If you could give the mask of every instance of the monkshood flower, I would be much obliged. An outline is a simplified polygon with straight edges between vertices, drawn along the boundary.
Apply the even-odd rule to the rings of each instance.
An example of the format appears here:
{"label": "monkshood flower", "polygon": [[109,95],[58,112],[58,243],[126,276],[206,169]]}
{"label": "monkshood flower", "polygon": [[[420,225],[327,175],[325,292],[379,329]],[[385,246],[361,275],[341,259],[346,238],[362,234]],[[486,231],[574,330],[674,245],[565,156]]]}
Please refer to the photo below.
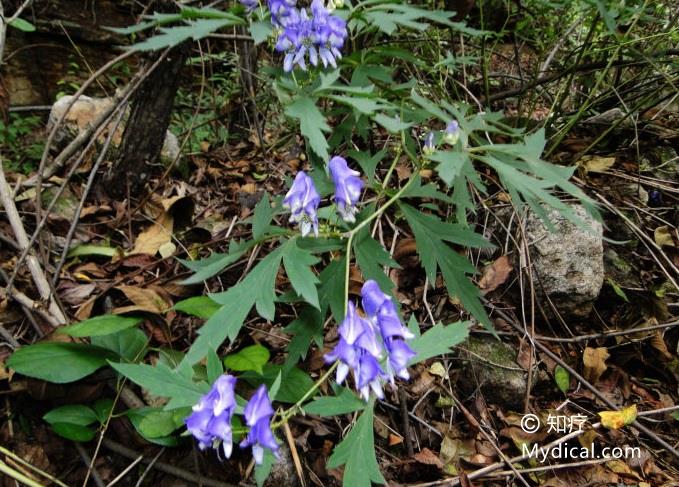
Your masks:
{"label": "monkshood flower", "polygon": [[325,355],[326,362],[330,363],[339,360],[336,379],[339,384],[343,383],[349,372],[353,371],[354,380],[361,396],[367,402],[371,389],[378,398],[383,398],[382,381],[386,376],[380,365],[380,360],[383,356],[382,351],[382,345],[371,323],[359,315],[353,303],[349,302],[346,316],[339,328],[340,341],[330,353]]}
{"label": "monkshood flower", "polygon": [[434,133],[430,131],[427,135],[425,141],[424,145],[422,150],[425,155],[430,155],[434,153],[436,149],[435,144],[435,138]]}
{"label": "monkshood flower", "polygon": [[315,236],[318,236],[318,224],[317,211],[320,200],[320,196],[316,189],[312,179],[303,171],[299,171],[296,176],[292,186],[283,201],[283,206],[291,211],[290,222],[299,223],[299,225],[302,236],[306,236],[313,227]]}
{"label": "monkshood flower", "polygon": [[405,341],[415,337],[401,322],[393,300],[380,289],[376,281],[369,280],[364,283],[361,292],[363,308],[371,322],[378,328],[386,349],[388,358],[386,376],[393,385],[395,376],[408,380],[409,376],[407,370],[407,365],[411,358],[415,357],[415,353]]}
{"label": "monkshood flower", "polygon": [[[285,25],[291,13],[295,10],[296,0],[268,0],[268,5],[271,16],[271,21],[274,27],[281,27]],[[251,0],[244,0],[250,3]]]}
{"label": "monkshood flower", "polygon": [[283,23],[283,29],[280,33],[275,47],[277,51],[286,53],[284,60],[284,72],[290,72],[296,64],[302,69],[306,71],[306,56],[309,52],[312,63],[315,58],[317,64],[317,54],[315,49],[312,45],[312,22],[308,17],[305,9],[300,10],[293,8],[288,11]]}
{"label": "monkshood flower", "polygon": [[350,223],[355,222],[355,215],[358,211],[356,205],[359,199],[364,185],[360,177],[360,173],[349,168],[345,159],[336,155],[329,162],[329,168],[335,188],[335,194],[334,198],[337,209],[344,221]]}
{"label": "monkshood flower", "polygon": [[451,120],[447,125],[444,133],[443,140],[446,143],[450,145],[455,145],[459,139],[460,135],[460,130],[458,122],[455,120]]}
{"label": "monkshood flower", "polygon": [[[337,67],[336,59],[341,58],[341,51],[347,36],[346,22],[341,18],[332,14],[324,5],[322,0],[313,0],[311,7],[313,18],[312,22],[314,35],[313,40],[314,45],[318,50],[318,54],[325,68],[329,65]],[[311,63],[315,65],[314,58],[310,56]]]}
{"label": "monkshood flower", "polygon": [[267,389],[265,385],[261,385],[246,405],[244,409],[244,416],[246,424],[250,429],[248,435],[240,444],[241,449],[252,445],[252,453],[255,461],[258,465],[262,463],[265,448],[270,449],[277,458],[279,458],[278,450],[279,446],[274,437],[270,424],[270,420],[274,413],[268,394]]}
{"label": "monkshood flower", "polygon": [[251,12],[257,8],[259,4],[259,0],[240,0],[240,3],[246,8],[247,12]]}
{"label": "monkshood flower", "polygon": [[216,380],[211,389],[192,409],[193,411],[185,420],[188,431],[198,440],[199,448],[202,450],[208,447],[218,448],[220,440],[225,457],[229,458],[232,452],[232,436],[231,419],[236,407],[235,394],[235,389],[236,378],[230,375],[222,375]]}

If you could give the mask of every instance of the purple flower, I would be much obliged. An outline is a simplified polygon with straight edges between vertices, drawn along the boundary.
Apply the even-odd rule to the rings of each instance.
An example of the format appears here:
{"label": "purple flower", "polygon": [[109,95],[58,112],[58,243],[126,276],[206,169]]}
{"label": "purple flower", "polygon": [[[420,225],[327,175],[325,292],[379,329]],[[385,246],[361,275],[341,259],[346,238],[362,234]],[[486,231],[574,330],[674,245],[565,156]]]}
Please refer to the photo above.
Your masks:
{"label": "purple flower", "polygon": [[434,153],[436,149],[435,144],[435,140],[434,133],[431,131],[427,134],[424,145],[422,150],[425,155],[430,155]]}
{"label": "purple flower", "polygon": [[456,120],[452,120],[447,124],[443,138],[444,142],[450,145],[455,145],[459,139],[460,134],[460,130],[458,122]]}
{"label": "purple flower", "polygon": [[270,420],[274,413],[268,394],[267,389],[265,385],[261,385],[246,405],[244,409],[244,415],[245,421],[250,430],[247,436],[240,444],[241,449],[252,445],[252,452],[256,463],[261,464],[263,460],[264,450],[266,448],[270,449],[277,458],[279,458],[278,450],[279,446],[276,441],[270,426]]}
{"label": "purple flower", "polygon": [[371,388],[378,397],[382,398],[383,394],[381,386],[382,380],[387,377],[381,367],[379,361],[383,357],[382,344],[372,324],[357,313],[354,305],[351,301],[348,305],[347,314],[339,329],[340,340],[334,349],[325,356],[326,363],[330,363],[339,360],[336,381],[341,384],[346,378],[349,372],[352,371],[357,388],[364,399],[368,400]]}
{"label": "purple flower", "polygon": [[345,222],[355,222],[355,215],[357,211],[356,204],[360,197],[363,186],[363,182],[360,178],[360,173],[349,168],[345,159],[336,155],[329,162],[329,168],[335,187],[335,194],[334,198],[337,209]]}
{"label": "purple flower", "polygon": [[394,383],[394,375],[395,375],[407,381],[410,377],[406,367],[409,362],[416,354],[404,340],[397,338],[389,338],[385,340],[385,346],[388,352],[387,373],[392,384]]}
{"label": "purple flower", "polygon": [[251,12],[257,8],[259,4],[259,0],[240,0],[240,3],[246,8],[247,12]]}
{"label": "purple flower", "polygon": [[193,412],[185,419],[188,431],[198,440],[201,451],[208,447],[217,447],[220,440],[226,458],[230,457],[232,450],[232,436],[231,419],[236,406],[234,387],[235,389],[236,378],[230,375],[222,375],[217,379],[208,393],[192,408]]}
{"label": "purple flower", "polygon": [[[268,0],[268,4],[271,15],[271,21],[274,27],[283,27],[287,22],[288,18],[295,9],[296,4],[296,0]],[[249,2],[253,0],[245,0]]]}
{"label": "purple flower", "polygon": [[311,178],[303,171],[299,171],[289,191],[286,195],[283,201],[283,206],[291,211],[290,221],[294,223],[299,223],[300,229],[302,236],[306,236],[313,227],[315,236],[318,236],[318,224],[317,211],[320,201],[320,197]]}
{"label": "purple flower", "polygon": [[289,72],[297,65],[302,70],[307,70],[306,59],[307,55],[311,64],[316,67],[320,61],[326,68],[329,64],[336,68],[336,59],[341,57],[341,49],[347,36],[346,23],[343,19],[331,14],[324,5],[322,0],[314,0],[311,5],[311,18],[305,9],[298,9],[290,5],[287,1],[279,0],[269,0],[270,9],[272,13],[272,23],[281,29],[276,45],[277,51],[286,53],[284,61],[284,71]]}

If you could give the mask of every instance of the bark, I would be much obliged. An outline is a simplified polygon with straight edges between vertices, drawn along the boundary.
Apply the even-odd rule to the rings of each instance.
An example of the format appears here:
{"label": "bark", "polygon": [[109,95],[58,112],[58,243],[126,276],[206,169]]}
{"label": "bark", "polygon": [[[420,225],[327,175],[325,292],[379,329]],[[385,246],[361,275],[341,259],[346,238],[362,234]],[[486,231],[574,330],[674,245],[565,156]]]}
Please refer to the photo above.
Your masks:
{"label": "bark", "polygon": [[[139,197],[151,172],[151,167],[159,158],[169,124],[174,101],[180,82],[180,75],[188,55],[190,46],[185,43],[172,49],[160,64],[141,85],[133,100],[131,113],[126,124],[118,154],[118,159],[111,169],[105,181],[107,193],[116,198]],[[151,65],[156,58],[146,64]]]}

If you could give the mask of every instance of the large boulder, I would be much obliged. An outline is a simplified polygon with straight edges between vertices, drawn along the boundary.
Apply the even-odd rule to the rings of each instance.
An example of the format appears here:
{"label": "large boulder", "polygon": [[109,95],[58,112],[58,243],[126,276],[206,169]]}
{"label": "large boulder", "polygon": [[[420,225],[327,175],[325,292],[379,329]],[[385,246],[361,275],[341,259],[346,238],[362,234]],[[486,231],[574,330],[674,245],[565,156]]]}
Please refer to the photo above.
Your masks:
{"label": "large boulder", "polygon": [[547,209],[547,215],[554,228],[549,230],[540,218],[532,212],[528,215],[525,226],[526,238],[530,246],[530,256],[535,279],[535,287],[538,297],[543,300],[543,309],[551,310],[547,297],[555,306],[557,311],[563,316],[573,318],[584,318],[590,314],[593,301],[599,296],[604,278],[602,224],[592,218],[581,205],[572,205],[573,210],[579,219],[584,222],[587,229],[580,228],[562,216],[555,210]]}
{"label": "large boulder", "polygon": [[[48,130],[50,130],[62,116],[66,112],[66,116],[62,124],[55,135],[55,142],[60,146],[64,146],[80,133],[88,129],[97,118],[112,107],[113,100],[109,98],[88,97],[83,95],[78,98],[68,112],[66,111],[74,98],[70,95],[62,97],[54,103],[51,109],[48,121]],[[168,130],[166,133],[161,155],[162,160],[169,163],[174,161],[179,154],[180,149],[177,137]],[[112,138],[112,144],[117,147],[121,142],[124,129],[124,120],[118,126]],[[106,140],[106,134],[102,134],[100,142]]]}

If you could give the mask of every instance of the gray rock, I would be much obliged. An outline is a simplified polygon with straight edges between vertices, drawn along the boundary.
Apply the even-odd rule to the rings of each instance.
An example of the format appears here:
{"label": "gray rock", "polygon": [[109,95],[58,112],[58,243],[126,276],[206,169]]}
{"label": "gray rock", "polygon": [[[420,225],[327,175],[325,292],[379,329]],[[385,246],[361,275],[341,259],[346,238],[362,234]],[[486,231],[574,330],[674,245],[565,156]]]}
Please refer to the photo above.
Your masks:
{"label": "gray rock", "polygon": [[591,231],[583,230],[560,215],[556,210],[548,209],[547,214],[554,227],[553,231],[549,230],[536,214],[529,213],[525,225],[527,241],[530,245],[530,255],[535,277],[535,287],[539,298],[543,300],[543,307],[546,311],[551,309],[546,297],[550,299],[562,316],[581,318],[586,317],[591,311],[593,301],[598,297],[604,280],[602,224],[590,217],[581,205],[571,205],[575,213]]}
{"label": "gray rock", "polygon": [[517,350],[513,347],[492,337],[471,337],[462,347],[461,358],[468,359],[463,368],[464,375],[459,382],[460,387],[468,393],[473,393],[478,387],[487,402],[499,405],[517,409],[523,405],[527,387],[527,372],[517,364]]}
{"label": "gray rock", "polygon": [[264,483],[264,487],[280,487],[285,486],[296,487],[300,485],[299,480],[294,463],[291,452],[287,444],[282,443],[279,450],[280,459],[273,464],[271,471],[269,475]]}

